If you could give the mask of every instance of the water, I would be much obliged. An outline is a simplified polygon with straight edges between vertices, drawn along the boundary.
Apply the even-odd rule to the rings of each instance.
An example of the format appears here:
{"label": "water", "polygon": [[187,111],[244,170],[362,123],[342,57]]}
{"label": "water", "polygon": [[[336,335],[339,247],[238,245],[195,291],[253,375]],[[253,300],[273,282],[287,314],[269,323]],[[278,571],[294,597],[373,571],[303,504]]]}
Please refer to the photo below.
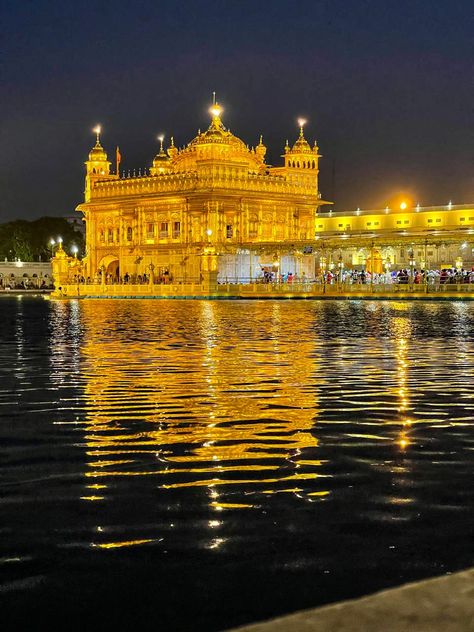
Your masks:
{"label": "water", "polygon": [[474,303],[230,301],[50,301],[1,297],[0,397],[1,483],[0,595],[3,621],[92,622],[127,628],[180,631],[215,630],[367,593],[407,581],[450,572],[472,565],[474,425]]}

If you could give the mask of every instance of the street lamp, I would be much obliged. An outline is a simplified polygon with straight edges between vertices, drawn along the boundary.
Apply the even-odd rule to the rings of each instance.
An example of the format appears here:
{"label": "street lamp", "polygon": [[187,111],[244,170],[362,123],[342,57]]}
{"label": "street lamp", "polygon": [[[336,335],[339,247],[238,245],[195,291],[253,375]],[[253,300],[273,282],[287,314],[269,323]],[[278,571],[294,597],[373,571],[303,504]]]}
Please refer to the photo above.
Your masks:
{"label": "street lamp", "polygon": [[341,285],[343,281],[343,272],[344,264],[343,260],[342,255],[340,255],[338,260],[338,264],[337,264],[339,271],[339,281]]}
{"label": "street lamp", "polygon": [[410,283],[413,284],[414,276],[414,267],[416,263],[413,250],[410,250],[408,254],[409,254],[410,277]]}
{"label": "street lamp", "polygon": [[384,261],[384,265],[386,276],[386,282],[389,283],[390,273],[391,264],[391,260],[389,256],[386,259],[385,263]]}

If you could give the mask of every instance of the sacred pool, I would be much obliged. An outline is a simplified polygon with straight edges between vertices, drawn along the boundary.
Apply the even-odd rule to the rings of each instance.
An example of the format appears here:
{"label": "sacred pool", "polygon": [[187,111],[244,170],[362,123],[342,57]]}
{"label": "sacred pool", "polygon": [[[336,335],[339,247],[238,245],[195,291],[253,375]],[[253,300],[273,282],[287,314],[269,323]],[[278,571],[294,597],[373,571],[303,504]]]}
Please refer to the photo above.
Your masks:
{"label": "sacred pool", "polygon": [[474,564],[469,518],[474,504],[472,478],[474,403],[474,304],[470,302],[336,301],[47,300],[19,296],[0,298],[2,321],[0,408],[2,495],[2,529],[0,566],[10,607],[1,609],[6,622],[21,613],[32,622],[93,623],[127,629],[218,631],[301,609],[352,598],[406,582],[454,572]]}

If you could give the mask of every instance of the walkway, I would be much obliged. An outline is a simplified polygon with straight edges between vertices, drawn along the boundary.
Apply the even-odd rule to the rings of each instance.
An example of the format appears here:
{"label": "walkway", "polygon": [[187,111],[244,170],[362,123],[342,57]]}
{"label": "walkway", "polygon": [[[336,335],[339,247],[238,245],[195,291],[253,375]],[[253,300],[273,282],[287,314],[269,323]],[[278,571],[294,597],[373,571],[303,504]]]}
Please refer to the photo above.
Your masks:
{"label": "walkway", "polygon": [[356,600],[343,602],[320,608],[302,611],[297,613],[265,622],[239,628],[233,632],[466,632],[474,630],[474,568],[463,572],[406,585]]}

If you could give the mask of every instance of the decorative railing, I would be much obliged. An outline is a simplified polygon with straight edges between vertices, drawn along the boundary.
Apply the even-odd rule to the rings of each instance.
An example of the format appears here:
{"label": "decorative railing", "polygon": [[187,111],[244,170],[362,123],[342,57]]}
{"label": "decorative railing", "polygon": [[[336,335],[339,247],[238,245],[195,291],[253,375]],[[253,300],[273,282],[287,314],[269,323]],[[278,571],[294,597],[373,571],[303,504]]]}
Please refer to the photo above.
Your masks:
{"label": "decorative railing", "polygon": [[260,282],[244,283],[219,283],[212,291],[197,280],[191,282],[149,283],[118,283],[114,284],[90,283],[76,283],[64,284],[55,290],[55,296],[66,298],[95,297],[128,298],[154,297],[158,298],[175,297],[199,297],[212,295],[218,297],[272,297],[311,296],[357,297],[378,296],[399,297],[429,295],[433,297],[469,296],[474,298],[474,283],[438,283],[430,285],[418,284],[386,284],[382,283],[366,284],[347,284],[343,283],[327,284],[323,282],[308,281],[287,283],[264,283]]}
{"label": "decorative railing", "polygon": [[201,174],[192,172],[164,175],[135,177],[101,181],[97,182],[92,191],[92,200],[115,197],[144,195],[156,193],[171,192],[183,192],[210,188],[237,189],[248,191],[260,191],[292,193],[317,197],[316,181],[313,192],[305,180],[291,180],[282,176],[261,174],[246,174],[242,176],[224,172],[213,175]]}

